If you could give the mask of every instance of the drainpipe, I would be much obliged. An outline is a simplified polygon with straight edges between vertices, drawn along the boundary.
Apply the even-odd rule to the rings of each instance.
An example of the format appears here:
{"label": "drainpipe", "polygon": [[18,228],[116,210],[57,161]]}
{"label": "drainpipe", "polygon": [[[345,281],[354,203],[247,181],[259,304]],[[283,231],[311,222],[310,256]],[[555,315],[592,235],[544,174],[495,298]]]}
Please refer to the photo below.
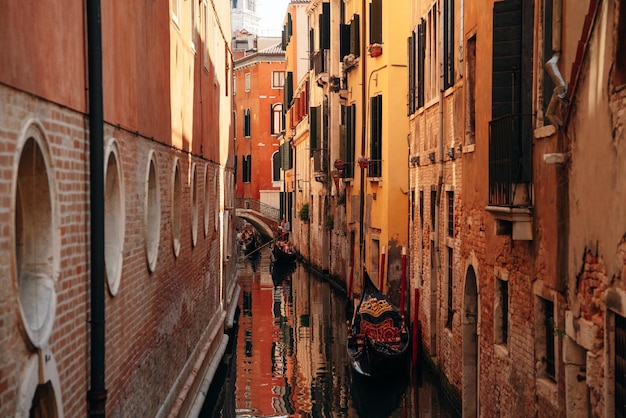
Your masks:
{"label": "drainpipe", "polygon": [[90,166],[90,202],[91,252],[91,325],[90,388],[87,393],[88,403],[88,412],[90,417],[105,417],[107,393],[105,386],[105,291],[104,273],[105,269],[104,256],[104,189],[103,112],[101,12],[100,0],[87,0],[88,64],[89,118]]}
{"label": "drainpipe", "polygon": [[[437,274],[441,273],[441,250],[440,246],[441,242],[440,235],[440,219],[443,182],[443,143],[444,125],[443,120],[444,116],[443,105],[444,94],[443,53],[443,47],[439,53],[440,59],[439,65],[440,73],[440,88],[438,104],[439,127],[438,134],[438,145],[437,180],[436,198],[435,241],[435,247],[436,257],[435,261]],[[438,11],[439,17],[439,39],[443,40],[443,16],[441,6]]]}
{"label": "drainpipe", "polygon": [[[367,82],[366,65],[366,58],[365,35],[367,30],[366,19],[366,0],[362,0],[362,13],[363,17],[361,20],[361,51],[360,55],[361,73],[361,103],[362,115],[361,138],[361,155],[366,156],[366,113],[367,100],[366,95],[367,91],[366,80]],[[364,222],[365,214],[364,210],[365,200],[365,174],[364,169],[360,169],[360,199],[359,246],[360,246],[359,257],[361,277],[364,277],[363,273],[365,252],[365,239],[364,235],[365,231]]]}

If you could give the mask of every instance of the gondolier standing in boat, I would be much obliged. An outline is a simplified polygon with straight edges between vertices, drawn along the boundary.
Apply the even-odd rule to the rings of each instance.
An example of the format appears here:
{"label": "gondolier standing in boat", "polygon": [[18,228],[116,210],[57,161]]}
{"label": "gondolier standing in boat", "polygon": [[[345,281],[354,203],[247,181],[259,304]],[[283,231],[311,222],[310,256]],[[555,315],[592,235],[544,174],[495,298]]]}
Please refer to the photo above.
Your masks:
{"label": "gondolier standing in boat", "polygon": [[281,222],[281,240],[286,242],[289,238],[290,228],[290,223],[285,217]]}

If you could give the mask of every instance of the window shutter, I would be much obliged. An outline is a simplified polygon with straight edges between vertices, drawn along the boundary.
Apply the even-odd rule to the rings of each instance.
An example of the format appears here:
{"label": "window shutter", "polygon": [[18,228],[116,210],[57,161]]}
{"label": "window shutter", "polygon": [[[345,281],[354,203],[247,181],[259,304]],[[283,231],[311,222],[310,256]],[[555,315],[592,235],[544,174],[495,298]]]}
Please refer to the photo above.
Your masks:
{"label": "window shutter", "polygon": [[340,60],[342,60],[346,55],[350,54],[351,42],[350,32],[351,26],[344,24],[340,24]]}
{"label": "window shutter", "polygon": [[424,83],[425,69],[425,58],[426,36],[426,21],[422,19],[421,23],[418,27],[418,46],[417,50],[418,58],[417,56],[418,63],[417,76],[418,80],[417,91],[417,107],[420,108],[424,106],[425,82]]}
{"label": "window shutter", "polygon": [[318,114],[319,107],[311,107],[309,113],[309,123],[310,129],[309,133],[310,141],[310,156],[313,156],[314,151],[318,148]]}
{"label": "window shutter", "polygon": [[521,96],[521,39],[522,33],[521,0],[510,0],[508,1],[494,3],[493,19],[492,96],[492,120],[505,115],[521,112],[519,100]]}
{"label": "window shutter", "polygon": [[310,28],[309,33],[309,70],[313,70],[314,68],[315,52],[315,39],[314,30]]}
{"label": "window shutter", "polygon": [[382,0],[372,0],[372,2],[370,5],[370,43],[383,43],[382,36]]}
{"label": "window shutter", "polygon": [[360,23],[359,15],[355,14],[350,24],[350,53],[356,57],[360,56],[360,44],[359,40],[360,30]]}
{"label": "window shutter", "polygon": [[322,9],[323,11],[321,16],[320,35],[320,49],[330,49],[330,7],[330,3],[322,3]]}
{"label": "window shutter", "polygon": [[415,47],[414,49],[415,34],[413,31],[411,36],[407,38],[407,47],[408,69],[408,96],[407,111],[407,115],[410,115],[415,112],[415,99],[414,95],[415,85]]}
{"label": "window shutter", "polygon": [[454,0],[444,0],[444,36],[443,45],[444,51],[443,50],[444,69],[443,67],[444,75],[444,89],[451,87],[454,83]]}
{"label": "window shutter", "polygon": [[252,155],[248,155],[248,182],[252,181],[251,180],[252,168]]}

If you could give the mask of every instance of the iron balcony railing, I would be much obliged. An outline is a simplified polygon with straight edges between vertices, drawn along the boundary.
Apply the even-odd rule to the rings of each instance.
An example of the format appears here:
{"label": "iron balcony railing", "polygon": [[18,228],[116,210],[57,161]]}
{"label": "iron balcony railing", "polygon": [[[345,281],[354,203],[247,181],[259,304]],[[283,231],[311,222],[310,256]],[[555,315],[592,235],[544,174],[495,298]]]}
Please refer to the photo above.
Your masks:
{"label": "iron balcony railing", "polygon": [[[530,183],[532,182],[531,139],[530,125],[531,121],[531,115],[511,114],[489,121],[489,205],[510,207],[519,206],[529,206],[532,200]],[[524,199],[519,199],[519,194],[516,198],[516,193],[521,193],[522,188],[527,195]]]}
{"label": "iron balcony railing", "polygon": [[367,170],[367,176],[371,178],[377,178],[382,177],[382,160],[369,160]]}
{"label": "iron balcony railing", "polygon": [[270,219],[277,221],[280,219],[280,209],[267,204],[263,203],[258,200],[249,198],[237,198],[235,203],[237,209],[247,209],[255,211],[261,214]]}

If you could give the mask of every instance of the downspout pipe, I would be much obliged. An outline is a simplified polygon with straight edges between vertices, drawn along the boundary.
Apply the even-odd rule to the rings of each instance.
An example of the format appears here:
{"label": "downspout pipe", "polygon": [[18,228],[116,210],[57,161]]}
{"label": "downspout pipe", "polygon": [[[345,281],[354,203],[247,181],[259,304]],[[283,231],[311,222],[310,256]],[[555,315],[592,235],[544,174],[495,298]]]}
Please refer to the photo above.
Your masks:
{"label": "downspout pipe", "polygon": [[[435,213],[436,215],[435,229],[436,249],[437,256],[436,261],[437,270],[439,270],[441,265],[440,232],[440,217],[443,183],[443,175],[444,149],[443,145],[444,139],[444,112],[443,108],[444,96],[444,82],[443,53],[439,53],[440,58],[439,67],[440,71],[439,78],[440,87],[438,103],[438,115],[439,119],[438,134],[438,149],[437,172],[436,209]],[[440,39],[443,39],[443,16],[441,8],[438,10],[439,18]]]}
{"label": "downspout pipe", "polygon": [[[366,141],[367,101],[367,88],[366,84],[367,78],[366,63],[367,59],[365,42],[365,38],[367,31],[367,12],[367,0],[362,0],[362,11],[363,19],[361,19],[361,33],[362,37],[361,42],[360,62],[361,70],[361,114],[362,118],[361,129],[361,155],[366,156]],[[365,172],[362,168],[360,171],[360,200],[359,245],[360,247],[359,252],[360,272],[362,279],[364,276],[363,269],[365,266],[365,235],[365,228],[364,224],[365,212]]]}
{"label": "downspout pipe", "polygon": [[105,270],[104,255],[104,162],[103,139],[104,135],[103,108],[102,61],[101,8],[100,0],[87,0],[87,17],[89,116],[90,186],[90,195],[91,281],[90,355],[90,387],[87,393],[88,403],[88,413],[90,417],[105,417],[107,393],[105,386],[105,281],[104,274]]}

